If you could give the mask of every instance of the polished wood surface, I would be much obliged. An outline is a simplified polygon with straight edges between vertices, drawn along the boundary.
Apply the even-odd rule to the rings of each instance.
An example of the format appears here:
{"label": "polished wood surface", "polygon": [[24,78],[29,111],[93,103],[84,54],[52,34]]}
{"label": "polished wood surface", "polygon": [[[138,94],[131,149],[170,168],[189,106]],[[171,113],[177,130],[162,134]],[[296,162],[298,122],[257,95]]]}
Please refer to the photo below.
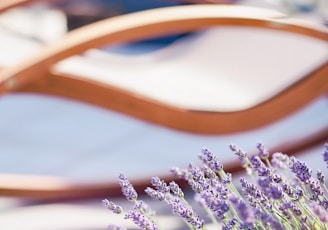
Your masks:
{"label": "polished wood surface", "polygon": [[59,61],[74,55],[80,54],[89,49],[107,45],[141,40],[147,38],[176,33],[187,32],[219,25],[260,27],[286,31],[319,39],[328,42],[328,35],[327,31],[311,26],[283,18],[280,14],[275,12],[240,6],[200,5],[193,5],[151,10],[112,18],[73,31],[58,43],[48,46],[36,55],[25,62],[12,68],[0,72],[0,93],[20,91],[48,93],[89,102],[107,108],[115,110],[145,120],[171,128],[191,132],[209,134],[229,133],[248,130],[262,126],[279,119],[299,109],[328,90],[328,82],[326,77],[328,73],[328,61],[318,68],[278,95],[254,107],[245,110],[233,112],[207,111],[188,110],[158,103],[149,99],[138,97],[126,91],[88,79],[87,80],[57,73],[52,67]]}

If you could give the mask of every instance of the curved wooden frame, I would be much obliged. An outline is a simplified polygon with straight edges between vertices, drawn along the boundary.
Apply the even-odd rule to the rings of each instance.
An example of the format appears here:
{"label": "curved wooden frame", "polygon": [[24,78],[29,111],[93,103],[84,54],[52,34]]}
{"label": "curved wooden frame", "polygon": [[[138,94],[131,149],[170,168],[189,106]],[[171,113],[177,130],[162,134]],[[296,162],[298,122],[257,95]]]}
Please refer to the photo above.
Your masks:
{"label": "curved wooden frame", "polygon": [[41,52],[27,61],[10,69],[6,69],[0,73],[0,93],[13,91],[39,92],[63,96],[84,101],[127,114],[145,120],[168,127],[189,132],[208,134],[215,134],[228,133],[248,130],[259,127],[279,119],[299,109],[317,97],[328,91],[328,82],[326,78],[328,71],[328,61],[308,75],[276,96],[254,107],[240,111],[232,112],[213,112],[188,110],[167,105],[134,95],[121,89],[94,81],[58,73],[52,68],[55,63],[69,57],[83,52],[89,49],[111,44],[129,42],[162,35],[187,32],[212,26],[224,25],[260,27],[286,31],[320,39],[328,42],[328,32],[319,29],[282,18],[280,14],[269,11],[255,10],[248,7],[213,5],[191,5],[165,8],[145,11],[108,19],[76,30],[70,33],[63,39],[57,43],[47,47]]}
{"label": "curved wooden frame", "polygon": [[[191,111],[156,103],[152,101],[132,95],[128,92],[109,85],[105,85],[95,81],[82,79],[56,72],[53,65],[57,62],[73,55],[81,53],[89,49],[119,42],[127,42],[172,33],[191,31],[217,25],[250,26],[287,31],[317,38],[328,42],[328,32],[319,29],[282,18],[280,14],[267,11],[250,11],[249,7],[193,5],[158,9],[121,16],[105,20],[82,28],[72,32],[65,38],[57,43],[44,48],[41,52],[28,60],[12,68],[5,69],[0,72],[0,93],[19,92],[37,92],[63,96],[84,101],[115,110],[149,121],[173,128],[190,132],[213,134],[233,132],[251,129],[268,123],[278,119],[300,108],[312,100],[328,91],[328,82],[325,78],[328,74],[328,61],[323,65],[274,98],[244,111],[222,113],[218,112]],[[120,189],[116,183],[88,184],[68,184],[40,178],[28,177],[30,184],[24,187],[22,182],[27,178],[18,176],[13,178],[10,174],[8,185],[0,188],[0,194],[15,196],[26,196],[45,199],[80,198],[94,196],[105,196],[110,190],[112,195],[120,194]],[[318,136],[313,136],[292,147],[288,146],[281,146],[278,150],[287,153],[291,153],[325,141],[327,137],[327,130],[323,130]],[[226,170],[232,172],[240,169],[239,164],[233,162],[225,166]],[[148,178],[143,181],[138,181],[135,187],[140,191],[149,183]],[[0,180],[6,179],[4,175],[0,175]],[[163,179],[171,179],[165,175]],[[42,187],[38,186],[41,180]]]}

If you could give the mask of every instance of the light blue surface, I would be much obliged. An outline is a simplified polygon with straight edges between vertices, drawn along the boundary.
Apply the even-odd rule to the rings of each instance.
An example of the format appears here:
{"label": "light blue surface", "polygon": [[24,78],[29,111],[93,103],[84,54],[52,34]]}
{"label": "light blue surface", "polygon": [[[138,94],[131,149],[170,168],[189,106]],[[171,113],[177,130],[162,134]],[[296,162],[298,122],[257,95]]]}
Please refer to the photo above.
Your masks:
{"label": "light blue surface", "polygon": [[[7,95],[1,98],[0,103],[1,116],[0,123],[0,173],[37,174],[61,176],[73,180],[89,181],[108,180],[116,179],[119,172],[125,172],[133,178],[138,178],[157,174],[162,175],[168,173],[170,166],[184,166],[191,162],[197,162],[197,156],[203,146],[209,147],[224,163],[234,158],[228,147],[228,143],[234,143],[248,151],[254,151],[257,142],[262,141],[267,147],[271,148],[309,134],[328,125],[328,100],[324,97],[319,99],[302,111],[277,123],[253,131],[237,134],[210,136],[189,134],[161,127],[114,112],[77,102],[56,98],[22,94],[24,95]],[[316,161],[318,157],[310,159]]]}

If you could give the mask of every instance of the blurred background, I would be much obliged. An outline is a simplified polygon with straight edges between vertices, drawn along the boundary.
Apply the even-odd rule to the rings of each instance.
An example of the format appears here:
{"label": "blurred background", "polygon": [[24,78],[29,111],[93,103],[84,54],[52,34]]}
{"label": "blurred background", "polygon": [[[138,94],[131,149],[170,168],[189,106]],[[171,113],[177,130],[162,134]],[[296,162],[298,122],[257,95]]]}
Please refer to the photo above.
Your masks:
{"label": "blurred background", "polygon": [[[134,118],[127,115],[81,102],[53,96],[22,93],[1,95],[0,103],[0,229],[53,229],[62,230],[105,229],[109,223],[123,223],[130,229],[136,229],[133,225],[112,214],[101,205],[101,199],[109,197],[126,207],[130,206],[117,193],[117,176],[122,171],[135,183],[140,185],[141,196],[160,214],[160,221],[169,229],[184,229],[183,223],[169,215],[170,211],[163,205],[143,197],[142,190],[153,175],[168,177],[170,166],[186,167],[189,162],[198,162],[197,157],[202,147],[208,147],[226,164],[235,164],[235,158],[227,146],[233,142],[250,153],[256,153],[256,143],[261,142],[273,152],[283,150],[297,151],[298,157],[307,162],[314,170],[327,168],[322,159],[328,128],[328,106],[327,95],[323,95],[296,112],[280,120],[252,130],[225,134],[209,135],[189,133],[161,126]],[[227,96],[218,100],[210,94],[204,94],[203,99],[187,105],[193,108],[202,105],[204,110],[211,110],[213,104],[224,111],[230,111],[247,108],[268,98],[293,81],[283,77],[288,74],[300,75],[328,61],[328,44],[323,42],[313,45],[310,40],[287,40],[287,45],[281,46],[272,33],[261,34],[259,29],[241,29],[238,33],[216,28],[168,36],[122,45],[103,47],[83,54],[83,61],[76,56],[55,66],[59,71],[82,74],[88,77],[98,74],[106,77],[111,70],[114,78],[127,78],[131,85],[125,88],[139,94],[137,82],[145,75],[164,75],[186,76],[182,80],[161,85],[147,81],[139,84],[147,96],[155,95],[159,101],[180,105],[191,100],[199,100],[198,95],[210,89],[227,92]],[[183,0],[179,1],[169,0],[53,0],[49,1],[36,1],[9,9],[0,14],[0,68],[12,67],[40,51],[45,46],[60,40],[71,31],[103,19],[154,8],[207,3],[212,4],[226,4],[250,6],[279,11],[289,18],[305,20],[327,32],[328,16],[328,0],[269,0],[265,1],[249,0]],[[95,184],[108,184],[108,194],[87,195],[71,194],[61,194],[47,199],[39,197],[32,191],[42,189],[43,184],[59,184],[64,182],[71,185],[82,184],[84,189]],[[188,85],[182,81],[189,79],[192,72],[208,76],[208,83]],[[226,64],[226,78],[211,82],[217,71],[217,63]],[[293,149],[293,145],[309,138],[315,141],[302,149]],[[190,86],[190,91],[176,99],[170,93],[183,91]],[[188,68],[205,63],[210,65],[198,72]],[[233,73],[243,73],[246,77],[234,80],[229,76]],[[174,66],[163,70],[162,60]],[[227,56],[219,57],[224,51],[225,46]],[[239,171],[235,171],[234,178],[238,179]],[[287,50],[291,55],[279,53]],[[114,79],[113,84],[122,85]],[[11,192],[10,186],[18,188]],[[315,140],[319,131],[321,136]],[[256,63],[255,67],[248,63]]]}

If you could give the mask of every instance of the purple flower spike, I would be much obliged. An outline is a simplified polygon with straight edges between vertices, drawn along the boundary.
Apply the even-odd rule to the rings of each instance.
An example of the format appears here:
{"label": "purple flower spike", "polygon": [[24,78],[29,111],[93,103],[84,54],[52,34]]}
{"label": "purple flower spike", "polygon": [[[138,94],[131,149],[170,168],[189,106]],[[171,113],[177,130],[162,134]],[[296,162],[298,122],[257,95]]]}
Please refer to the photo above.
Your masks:
{"label": "purple flower spike", "polygon": [[148,195],[155,200],[162,201],[164,201],[166,197],[165,194],[152,188],[148,187],[145,190],[146,194]]}
{"label": "purple flower spike", "polygon": [[325,176],[321,170],[317,170],[317,175],[316,173],[318,181],[323,184],[324,184],[325,180]]}
{"label": "purple flower spike", "polygon": [[313,211],[315,214],[320,220],[321,221],[325,223],[327,223],[328,221],[328,212],[321,206],[315,203],[311,203],[310,206]]}
{"label": "purple flower spike", "polygon": [[117,214],[119,214],[123,212],[123,210],[121,206],[117,205],[114,203],[106,199],[105,198],[102,202],[103,206],[104,206],[108,209],[112,211]]}
{"label": "purple flower spike", "polygon": [[151,184],[159,191],[163,193],[167,193],[171,190],[170,189],[164,181],[159,178],[159,177],[156,176],[151,178]]}
{"label": "purple flower spike", "polygon": [[119,183],[121,187],[122,192],[127,199],[128,200],[133,202],[136,201],[138,196],[137,193],[132,185],[128,180],[126,176],[124,174],[120,174],[119,177]]}
{"label": "purple flower spike", "polygon": [[222,227],[222,230],[231,230],[235,228],[233,227],[235,227],[237,223],[237,219],[235,218],[233,218],[227,222],[227,224]]}
{"label": "purple flower spike", "polygon": [[232,151],[238,156],[240,163],[241,161],[241,166],[245,168],[249,168],[250,164],[249,159],[248,161],[247,153],[233,144],[230,144],[229,146]]}
{"label": "purple flower spike", "polygon": [[223,169],[223,165],[219,162],[217,158],[211,151],[206,148],[203,148],[201,154],[200,153],[199,157],[205,165],[206,165],[210,168],[215,172],[221,171]]}
{"label": "purple flower spike", "polygon": [[327,169],[328,167],[328,143],[324,143],[326,144],[324,146],[325,150],[323,154],[323,158],[327,165]]}
{"label": "purple flower spike", "polygon": [[183,192],[179,186],[176,182],[173,181],[169,183],[170,190],[171,190],[174,195],[180,198],[183,198],[184,197],[184,193]]}
{"label": "purple flower spike", "polygon": [[151,209],[146,203],[141,200],[140,200],[136,201],[136,202],[134,206],[134,209],[139,210],[143,213],[147,213],[149,216],[154,217],[155,217],[156,213],[155,211],[151,210]]}
{"label": "purple flower spike", "polygon": [[203,191],[201,195],[201,196],[203,199],[205,205],[211,210],[212,210],[215,215],[218,219],[224,219],[225,217],[225,213],[227,213],[230,209],[228,204],[226,200],[221,199],[215,194],[211,191]]}
{"label": "purple flower spike", "polygon": [[173,213],[176,214],[180,215],[184,220],[192,225],[198,229],[201,229],[204,225],[204,220],[201,220],[199,216],[192,210],[180,202],[181,201],[177,199],[169,203],[171,207]]}
{"label": "purple flower spike", "polygon": [[282,189],[275,185],[270,185],[268,189],[268,193],[270,197],[276,200],[280,199],[281,197],[282,199],[283,194]]}
{"label": "purple flower spike", "polygon": [[288,168],[289,161],[289,157],[285,154],[278,152],[277,152],[273,154],[272,155],[271,163],[274,168],[279,169],[284,169]]}
{"label": "purple flower spike", "polygon": [[264,159],[268,159],[269,155],[269,151],[266,149],[262,143],[258,143],[257,146],[256,146],[259,151],[259,154],[260,158],[266,160]]}
{"label": "purple flower spike", "polygon": [[252,168],[257,171],[258,175],[261,177],[265,176],[269,176],[271,174],[271,170],[265,166],[265,164],[261,161],[260,157],[256,156],[252,156],[250,160],[251,162]]}
{"label": "purple flower spike", "polygon": [[158,227],[152,222],[143,215],[140,211],[136,210],[131,210],[125,215],[125,219],[130,219],[137,225],[142,229],[147,230],[158,230]]}
{"label": "purple flower spike", "polygon": [[243,200],[236,197],[236,196],[233,196],[229,197],[230,202],[234,205],[239,217],[247,226],[252,224],[254,222],[255,218],[253,213],[249,207],[247,207],[247,206]]}
{"label": "purple flower spike", "polygon": [[241,149],[239,148],[234,144],[230,144],[229,146],[232,151],[238,156],[241,158],[243,158],[247,156],[247,153]]}
{"label": "purple flower spike", "polygon": [[181,170],[180,168],[176,167],[172,167],[170,170],[170,171],[172,174],[172,175],[177,177],[181,179],[188,180],[189,174],[189,172],[187,170],[183,169]]}
{"label": "purple flower spike", "polygon": [[311,171],[307,165],[303,162],[298,160],[294,157],[292,157],[290,158],[291,164],[290,168],[292,172],[296,174],[297,178],[301,181],[307,184],[309,183],[311,176]]}

